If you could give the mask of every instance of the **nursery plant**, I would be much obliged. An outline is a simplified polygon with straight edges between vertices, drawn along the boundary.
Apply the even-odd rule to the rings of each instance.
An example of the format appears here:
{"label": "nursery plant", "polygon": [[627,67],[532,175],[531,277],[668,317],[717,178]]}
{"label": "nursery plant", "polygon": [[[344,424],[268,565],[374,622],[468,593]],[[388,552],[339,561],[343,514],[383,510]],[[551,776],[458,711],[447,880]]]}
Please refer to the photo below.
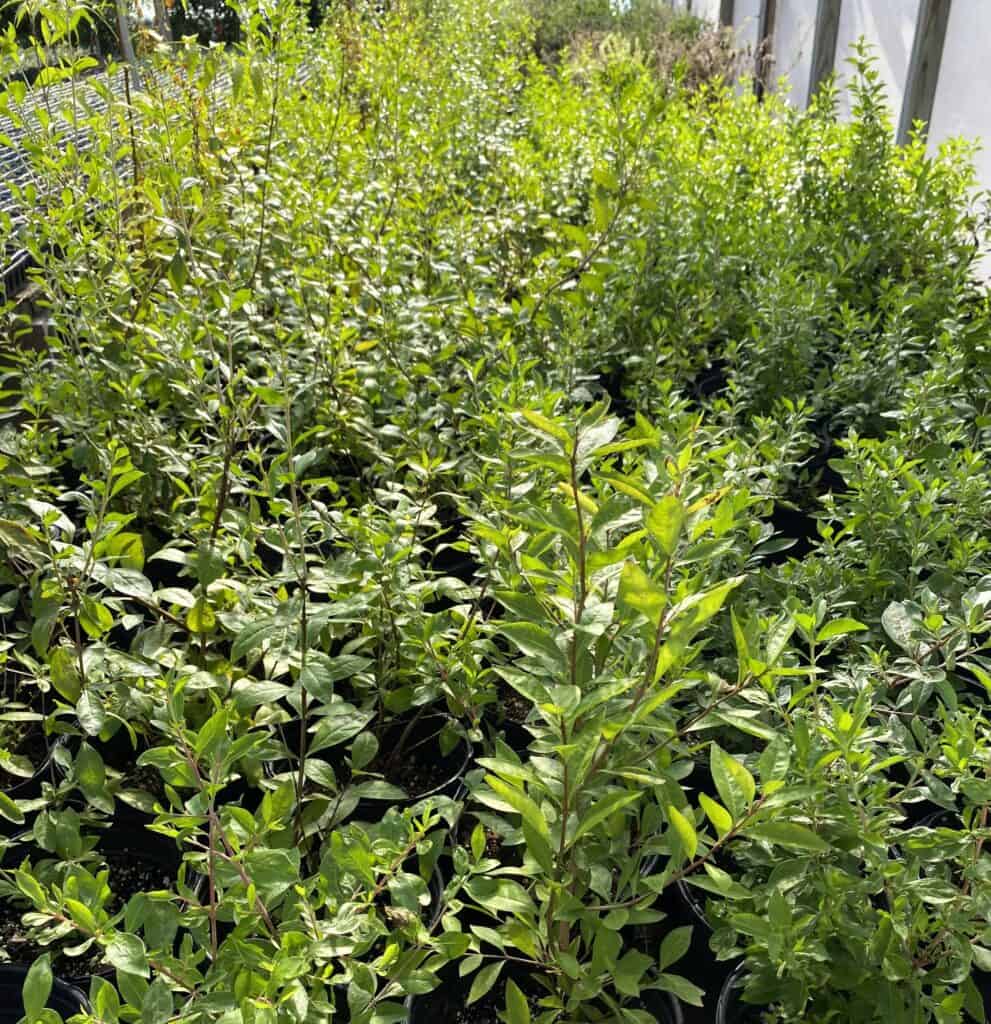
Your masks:
{"label": "nursery plant", "polygon": [[26,6],[21,27],[50,65],[31,82],[10,77],[23,62],[15,31],[0,40],[0,144],[21,166],[0,231],[30,256],[29,291],[3,297],[0,403],[0,953],[30,1021],[255,1024],[444,1022],[698,1024],[733,1006],[738,1021],[980,1021],[987,953],[987,460],[987,291],[976,271],[985,246],[966,142],[896,144],[871,53],[855,51],[848,121],[829,82],[803,112],[738,80],[727,40],[697,19],[631,8],[443,0],[308,5],[237,2],[227,44],[142,41],[141,64],[96,69],[78,55],[92,9],[51,0]]}

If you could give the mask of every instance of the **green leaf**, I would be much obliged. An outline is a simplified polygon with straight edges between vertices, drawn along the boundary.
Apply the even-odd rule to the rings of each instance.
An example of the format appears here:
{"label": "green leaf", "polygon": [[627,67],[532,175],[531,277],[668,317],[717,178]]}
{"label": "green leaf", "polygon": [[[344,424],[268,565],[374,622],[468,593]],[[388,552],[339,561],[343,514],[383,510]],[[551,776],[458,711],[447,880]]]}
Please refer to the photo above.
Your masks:
{"label": "green leaf", "polygon": [[699,1007],[703,1005],[704,990],[682,977],[661,972],[657,977],[654,988],[671,993],[681,1001],[690,1005]]}
{"label": "green leaf", "polygon": [[141,939],[135,935],[121,932],[114,935],[106,948],[106,958],[119,972],[147,978],[150,974],[144,945]]}
{"label": "green leaf", "polygon": [[663,971],[683,957],[690,947],[693,930],[693,926],[689,925],[676,928],[667,934],[662,941],[659,954],[658,970]]}
{"label": "green leaf", "polygon": [[76,711],[79,722],[84,731],[91,736],[97,736],[102,730],[106,722],[106,714],[100,700],[89,690],[84,690],[76,704]]}
{"label": "green leaf", "polygon": [[264,902],[270,904],[298,881],[299,869],[299,851],[295,848],[291,850],[269,849],[256,849],[244,856],[244,863],[248,876]]}
{"label": "green leaf", "polygon": [[676,552],[678,540],[685,520],[685,507],[677,496],[671,494],[663,497],[651,508],[645,519],[645,527],[668,559]]}
{"label": "green leaf", "polygon": [[54,649],[51,653],[49,661],[52,684],[59,694],[70,703],[75,703],[79,698],[81,691],[81,686],[78,668],[78,659],[68,647],[61,646]]}
{"label": "green leaf", "polygon": [[319,651],[308,651],[307,656],[307,664],[300,674],[300,681],[303,687],[309,694],[326,703],[330,703],[334,696],[334,684],[342,680],[349,680],[372,665],[372,659],[354,655],[343,655],[333,658]]}
{"label": "green leaf", "polygon": [[986,1018],[983,997],[972,977],[968,976],[961,985],[964,996],[964,1008],[974,1021],[985,1024]]}
{"label": "green leaf", "polygon": [[729,810],[734,820],[739,820],[753,800],[756,792],[756,786],[754,778],[745,766],[725,751],[713,741],[710,745],[710,770],[718,792],[723,803]]}
{"label": "green leaf", "polygon": [[482,998],[489,992],[501,972],[504,961],[499,960],[481,969],[474,977],[466,1003],[470,1005]]}
{"label": "green leaf", "polygon": [[974,962],[981,971],[987,972],[991,972],[991,950],[975,944],[971,948]]}
{"label": "green leaf", "polygon": [[717,831],[717,835],[721,838],[730,832],[733,825],[733,818],[729,812],[705,793],[699,793],[699,804]]}
{"label": "green leaf", "polygon": [[533,410],[523,409],[522,414],[529,424],[536,429],[537,433],[560,442],[563,446],[563,450],[570,446],[572,438],[564,427],[545,416]]}
{"label": "green leaf", "polygon": [[186,626],[193,634],[205,634],[211,632],[216,626],[216,615],[204,597],[200,597],[186,615]]}
{"label": "green leaf", "polygon": [[581,837],[594,829],[620,809],[638,800],[642,795],[642,791],[621,791],[596,802],[593,808],[578,824],[571,845],[577,842]]}
{"label": "green leaf", "polygon": [[831,846],[817,834],[807,827],[792,822],[765,822],[746,827],[743,834],[749,837],[761,840],[790,849],[813,852],[828,852]]}
{"label": "green leaf", "polygon": [[907,652],[911,653],[913,644],[913,637],[920,623],[920,615],[906,603],[894,602],[887,606],[881,617],[882,625],[888,635],[895,644]]}
{"label": "green leaf", "polygon": [[83,742],[80,747],[75,763],[75,776],[80,788],[87,799],[96,806],[110,805],[107,809],[112,810],[112,803],[109,799],[106,792],[106,775],[104,763],[100,754],[87,743]]}
{"label": "green leaf", "polygon": [[673,805],[669,804],[667,808],[668,817],[679,838],[682,847],[688,860],[694,859],[698,844],[698,838],[694,824]]}
{"label": "green leaf", "polygon": [[106,605],[87,596],[82,596],[78,618],[80,624],[86,633],[93,639],[99,639],[113,627],[114,620],[111,611]]}
{"label": "green leaf", "polygon": [[251,622],[240,631],[232,646],[230,658],[232,662],[236,662],[271,639],[278,635],[284,635],[286,628],[285,623],[273,617],[269,617]]}
{"label": "green leaf", "polygon": [[7,820],[19,825],[24,823],[25,819],[24,813],[11,797],[0,790],[0,815]]}
{"label": "green leaf", "polygon": [[466,881],[464,888],[469,897],[489,912],[503,911],[510,914],[528,915],[534,913],[533,901],[523,886],[509,878],[497,878],[478,875]]}
{"label": "green leaf", "polygon": [[642,614],[656,626],[667,601],[664,591],[652,581],[638,564],[632,561],[627,561],[623,568],[620,580],[618,600]]}
{"label": "green leaf", "polygon": [[500,626],[500,632],[509,638],[523,654],[536,658],[554,670],[562,668],[564,664],[564,656],[556,644],[549,630],[530,622],[519,622],[515,623],[505,623]]}
{"label": "green leaf", "polygon": [[46,953],[36,959],[27,972],[22,988],[25,1017],[28,1022],[36,1021],[40,1017],[47,1004],[53,983],[53,977],[50,961],[50,954]]}
{"label": "green leaf", "polygon": [[839,618],[828,623],[820,629],[816,636],[816,643],[822,643],[835,638],[857,632],[866,631],[869,627],[851,618]]}
{"label": "green leaf", "polygon": [[634,998],[640,995],[641,981],[645,973],[652,965],[652,958],[636,950],[632,950],[624,954],[616,963],[613,975],[615,987],[620,993]]}
{"label": "green leaf", "polygon": [[[486,774],[485,779],[486,784],[503,800],[519,813],[525,822],[540,836],[549,841],[550,833],[548,824],[536,803],[524,793],[491,774]],[[481,794],[478,799],[483,799]]]}
{"label": "green leaf", "polygon": [[715,893],[727,899],[741,899],[749,897],[750,893],[744,886],[734,880],[732,876],[724,870],[707,862],[704,866],[708,878],[696,875],[686,877],[685,881],[689,884],[705,891]]}
{"label": "green leaf", "polygon": [[163,1024],[171,1018],[173,1011],[173,997],[168,985],[162,978],[158,977],[151,983],[144,996],[141,1006],[141,1024]]}
{"label": "green leaf", "polygon": [[531,1016],[528,1001],[513,980],[509,979],[506,984],[506,1005],[507,1024],[530,1024]]}
{"label": "green leaf", "polygon": [[351,749],[351,759],[352,769],[361,770],[373,761],[378,752],[379,746],[378,740],[372,732],[362,732],[355,739]]}
{"label": "green leaf", "polygon": [[[103,554],[113,559],[121,566],[128,569],[139,571],[143,569],[145,562],[145,554],[141,535],[133,533],[123,532],[108,539],[103,546]],[[120,488],[115,488],[115,493]]]}
{"label": "green leaf", "polygon": [[338,745],[349,740],[360,732],[374,716],[374,709],[360,710],[349,702],[337,701],[327,706],[326,713],[319,721],[310,748],[311,753]]}

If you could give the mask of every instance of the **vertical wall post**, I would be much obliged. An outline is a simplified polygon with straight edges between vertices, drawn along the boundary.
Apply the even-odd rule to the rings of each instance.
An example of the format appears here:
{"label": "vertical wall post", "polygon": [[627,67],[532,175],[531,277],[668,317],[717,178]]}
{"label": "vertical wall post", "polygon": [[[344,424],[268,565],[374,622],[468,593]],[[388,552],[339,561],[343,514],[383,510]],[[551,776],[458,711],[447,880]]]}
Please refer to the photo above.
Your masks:
{"label": "vertical wall post", "polygon": [[732,27],[734,23],[734,0],[720,0],[719,21],[722,26]]}
{"label": "vertical wall post", "polygon": [[820,85],[833,70],[835,66],[838,31],[842,5],[842,0],[818,0],[814,40],[807,99],[807,103],[811,100]]}
{"label": "vertical wall post", "polygon": [[897,133],[897,140],[901,145],[907,141],[913,125],[916,121],[923,121],[927,128],[931,119],[952,0],[920,0],[919,8],[903,103]]}
{"label": "vertical wall post", "polygon": [[762,0],[758,25],[755,76],[755,94],[759,100],[762,99],[769,87],[774,62],[773,45],[773,39],[776,17],[777,0]]}

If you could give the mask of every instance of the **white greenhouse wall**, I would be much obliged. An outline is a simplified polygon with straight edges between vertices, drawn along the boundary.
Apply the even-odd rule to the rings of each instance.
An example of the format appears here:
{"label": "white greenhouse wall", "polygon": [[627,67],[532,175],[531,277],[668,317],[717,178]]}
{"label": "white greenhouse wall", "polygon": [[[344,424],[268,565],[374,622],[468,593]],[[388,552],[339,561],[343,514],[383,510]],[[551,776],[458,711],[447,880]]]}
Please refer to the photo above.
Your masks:
{"label": "white greenhouse wall", "polygon": [[991,188],[991,3],[986,0],[956,0],[951,9],[929,134],[931,147],[950,136],[963,136],[984,140],[984,150],[976,156],[978,178],[983,188]]}
{"label": "white greenhouse wall", "polygon": [[734,7],[734,25],[737,41],[739,46],[753,50],[756,46],[759,31],[761,8],[761,0],[736,0]]}
{"label": "white greenhouse wall", "polygon": [[[851,54],[853,46],[862,35],[874,44],[878,70],[884,83],[896,125],[903,100],[920,0],[844,0],[842,5],[837,39],[836,70],[840,86],[849,78],[846,60]],[[840,95],[840,108],[846,115],[850,113],[849,97],[845,91]]]}
{"label": "white greenhouse wall", "polygon": [[805,107],[808,96],[808,84],[810,73],[816,21],[816,3],[796,1],[778,3],[773,43],[774,66],[773,79],[787,78],[790,85],[789,100],[794,106]]}
{"label": "white greenhouse wall", "polygon": [[[897,127],[906,97],[920,12],[931,4],[934,8],[950,6],[929,127],[931,149],[950,136],[965,136],[983,147],[976,157],[979,189],[991,190],[991,0],[838,0],[839,18],[831,23],[836,27],[836,49],[834,67],[841,85],[849,78],[848,57],[854,42],[863,35],[873,48],[891,108],[893,125]],[[807,104],[819,6],[825,11],[837,4],[837,0],[733,0],[733,23],[739,45],[752,50],[756,45],[763,12],[773,5],[772,67],[769,85],[775,89],[778,78],[786,79],[790,87],[789,102],[801,108]],[[712,0],[672,0],[676,6],[717,20],[720,5]],[[840,109],[848,117],[850,112],[849,98],[841,90]]]}

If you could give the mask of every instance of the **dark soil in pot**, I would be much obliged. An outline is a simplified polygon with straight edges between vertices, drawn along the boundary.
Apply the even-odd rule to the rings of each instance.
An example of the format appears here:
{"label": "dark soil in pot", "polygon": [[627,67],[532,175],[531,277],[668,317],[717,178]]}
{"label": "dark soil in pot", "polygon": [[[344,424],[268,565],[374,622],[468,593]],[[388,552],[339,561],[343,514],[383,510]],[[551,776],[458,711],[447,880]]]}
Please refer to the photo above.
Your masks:
{"label": "dark soil in pot", "polygon": [[[13,965],[29,966],[39,956],[47,952],[52,953],[52,964],[54,972],[71,981],[82,981],[104,969],[102,950],[96,944],[79,957],[66,957],[55,945],[43,946],[31,940],[20,918],[30,909],[27,905],[0,900],[0,949]],[[70,941],[74,944],[80,937],[75,935]],[[0,1020],[4,1019],[0,1010]]]}
{"label": "dark soil in pot", "polygon": [[[129,899],[138,892],[173,889],[182,857],[173,843],[142,828],[119,824],[100,836],[97,851],[109,873],[108,883],[113,894],[106,908],[112,913],[122,909]],[[53,969],[63,976],[76,980],[107,971],[100,948],[95,946],[79,957],[68,957],[59,953],[57,946],[42,947],[31,940],[21,920],[23,914],[31,909],[26,902],[2,900],[0,904],[0,947],[11,961],[28,964],[45,951],[53,952]],[[56,856],[27,843],[8,851],[3,866],[12,867],[29,858],[35,865]],[[90,873],[96,873],[103,865],[95,860],[86,864]],[[74,945],[80,940],[77,934],[66,939],[66,945]]]}
{"label": "dark soil in pot", "polygon": [[521,726],[526,723],[532,706],[524,697],[511,687],[501,681],[497,686],[498,700],[498,706],[501,711],[503,721],[510,722]]}
{"label": "dark soil in pot", "polygon": [[486,706],[485,715],[491,737],[502,739],[517,754],[522,755],[528,748],[532,738],[530,732],[525,726],[531,707],[528,701],[505,683],[499,682],[496,689],[497,699],[493,704]]}
{"label": "dark soil in pot", "polygon": [[815,549],[819,541],[818,520],[800,507],[787,507],[783,502],[777,502],[769,519],[774,529],[774,541],[787,540],[794,542],[787,546],[779,545],[775,551],[765,555],[765,562],[773,565],[785,563],[791,559],[802,559]]}
{"label": "dark soil in pot", "polygon": [[449,753],[442,754],[439,738],[444,721],[437,716],[424,716],[420,718],[397,722],[379,738],[379,752],[363,772],[379,775],[391,784],[402,788],[410,802],[434,795],[456,796],[461,789],[463,776],[469,765],[473,753],[470,743],[461,739]]}
{"label": "dark soil in pot", "polygon": [[381,758],[370,766],[370,770],[380,772],[389,782],[402,788],[412,800],[441,792],[453,796],[459,782],[461,769],[467,762],[464,749],[457,749],[445,758],[437,752],[414,750],[401,759]]}
{"label": "dark soil in pot", "polygon": [[143,828],[122,823],[106,831],[97,846],[109,869],[109,885],[115,895],[114,906],[123,906],[135,892],[172,889],[176,882],[181,862],[181,855],[174,843]]}
{"label": "dark soil in pot", "polygon": [[729,363],[721,357],[715,357],[699,370],[688,385],[687,390],[697,403],[704,403],[709,399],[723,395],[726,391],[728,385]]}
{"label": "dark soil in pot", "polygon": [[[27,968],[6,964],[0,966],[0,1024],[17,1024],[25,1015],[22,994]],[[55,1010],[64,1020],[76,1014],[88,1011],[88,1004],[82,992],[58,978],[54,978],[46,1007]]]}

